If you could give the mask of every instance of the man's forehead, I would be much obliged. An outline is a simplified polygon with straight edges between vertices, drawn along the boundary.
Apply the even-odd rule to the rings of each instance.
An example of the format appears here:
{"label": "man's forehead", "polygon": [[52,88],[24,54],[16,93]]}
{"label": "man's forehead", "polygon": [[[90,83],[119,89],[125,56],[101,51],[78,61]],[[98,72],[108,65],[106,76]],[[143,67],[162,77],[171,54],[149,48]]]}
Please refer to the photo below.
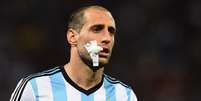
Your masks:
{"label": "man's forehead", "polygon": [[101,23],[96,22],[98,23],[94,22],[90,23],[91,22],[84,24],[89,27],[98,26],[113,27],[115,30],[116,28],[115,24],[109,24],[103,23],[99,22]]}
{"label": "man's forehead", "polygon": [[85,22],[91,25],[103,25],[108,24],[108,26],[111,26],[115,28],[115,22],[110,12],[109,12],[105,10],[91,9],[90,9],[86,11],[84,15],[85,19]]}
{"label": "man's forehead", "polygon": [[93,15],[96,16],[96,15],[99,16],[99,15],[111,17],[109,18],[113,19],[113,18],[112,14],[108,11],[107,10],[95,9],[90,8],[86,10],[85,9],[84,15],[87,16]]}

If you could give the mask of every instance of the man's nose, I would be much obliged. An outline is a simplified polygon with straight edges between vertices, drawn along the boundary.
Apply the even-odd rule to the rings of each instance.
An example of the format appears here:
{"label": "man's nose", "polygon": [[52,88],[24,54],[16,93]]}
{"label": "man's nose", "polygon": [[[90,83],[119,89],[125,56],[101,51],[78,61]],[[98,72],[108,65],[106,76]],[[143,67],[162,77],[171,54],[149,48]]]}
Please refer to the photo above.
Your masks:
{"label": "man's nose", "polygon": [[101,38],[102,36],[102,38],[101,42],[105,44],[107,44],[111,42],[112,40],[112,36],[108,30],[104,30],[104,33],[103,31]]}

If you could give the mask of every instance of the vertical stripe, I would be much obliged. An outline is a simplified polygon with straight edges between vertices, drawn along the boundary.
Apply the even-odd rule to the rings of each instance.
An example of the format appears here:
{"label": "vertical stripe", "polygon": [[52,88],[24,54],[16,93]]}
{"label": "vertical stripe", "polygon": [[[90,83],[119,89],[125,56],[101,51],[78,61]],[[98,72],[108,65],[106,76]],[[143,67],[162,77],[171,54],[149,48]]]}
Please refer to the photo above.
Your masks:
{"label": "vertical stripe", "polygon": [[94,98],[93,94],[87,95],[83,93],[81,93],[81,101],[95,101],[93,100]]}
{"label": "vertical stripe", "polygon": [[54,101],[67,101],[66,95],[65,84],[63,78],[62,80],[62,76],[61,71],[60,73],[56,73],[56,74],[50,76],[50,78],[52,89]]}
{"label": "vertical stripe", "polygon": [[106,95],[104,85],[104,83],[102,87],[101,85],[101,88],[94,93],[94,101],[106,101]]}
{"label": "vertical stripe", "polygon": [[104,83],[103,81],[104,85],[104,86],[106,94],[106,101],[116,101],[116,95],[115,94],[116,90],[114,84],[112,84],[109,82],[104,78]]}
{"label": "vertical stripe", "polygon": [[[33,89],[30,82],[29,81],[24,89],[22,94],[20,98],[20,101],[36,101],[36,97],[35,97]],[[17,101],[19,101],[18,99]]]}
{"label": "vertical stripe", "polygon": [[33,90],[34,96],[35,94],[36,101],[39,101],[38,96],[39,98],[38,92],[38,88],[36,82],[35,78],[34,80],[33,78],[30,82],[31,86]]}
{"label": "vertical stripe", "polygon": [[127,88],[126,87],[127,97],[128,95],[128,100],[126,101],[130,101],[131,91],[131,89]]}
{"label": "vertical stripe", "polygon": [[43,76],[45,77],[40,77],[36,78],[36,83],[38,88],[39,100],[40,101],[53,101],[53,97],[52,92],[51,84],[50,80],[48,76]]}
{"label": "vertical stripe", "polygon": [[[66,92],[67,101],[81,101],[81,95],[79,91],[73,87],[67,82],[65,81],[66,90],[67,94]],[[65,78],[62,79],[65,80]]]}
{"label": "vertical stripe", "polygon": [[127,100],[124,100],[128,98],[127,93],[125,87],[120,84],[115,84],[116,94],[116,98],[117,100],[115,101],[125,101]]}

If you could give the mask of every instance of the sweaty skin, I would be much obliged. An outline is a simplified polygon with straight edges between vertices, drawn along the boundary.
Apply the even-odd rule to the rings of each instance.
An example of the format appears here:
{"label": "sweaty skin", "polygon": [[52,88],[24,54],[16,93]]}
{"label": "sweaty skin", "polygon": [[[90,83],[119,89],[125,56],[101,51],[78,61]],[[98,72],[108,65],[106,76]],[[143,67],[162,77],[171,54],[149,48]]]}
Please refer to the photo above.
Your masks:
{"label": "sweaty skin", "polygon": [[98,53],[103,50],[103,48],[97,45],[97,44],[96,40],[92,41],[91,41],[85,45],[85,47],[88,52],[89,53],[93,63],[93,67],[98,67],[99,65],[99,57]]}

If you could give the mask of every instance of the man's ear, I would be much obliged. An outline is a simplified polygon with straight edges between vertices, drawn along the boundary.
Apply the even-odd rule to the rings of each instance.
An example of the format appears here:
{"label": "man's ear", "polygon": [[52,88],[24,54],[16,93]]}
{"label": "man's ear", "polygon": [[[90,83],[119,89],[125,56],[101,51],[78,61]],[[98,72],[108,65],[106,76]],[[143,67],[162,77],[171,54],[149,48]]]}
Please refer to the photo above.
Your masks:
{"label": "man's ear", "polygon": [[68,42],[71,46],[76,46],[77,45],[78,35],[80,33],[76,33],[78,32],[72,29],[69,29],[66,34],[67,34],[67,38]]}

